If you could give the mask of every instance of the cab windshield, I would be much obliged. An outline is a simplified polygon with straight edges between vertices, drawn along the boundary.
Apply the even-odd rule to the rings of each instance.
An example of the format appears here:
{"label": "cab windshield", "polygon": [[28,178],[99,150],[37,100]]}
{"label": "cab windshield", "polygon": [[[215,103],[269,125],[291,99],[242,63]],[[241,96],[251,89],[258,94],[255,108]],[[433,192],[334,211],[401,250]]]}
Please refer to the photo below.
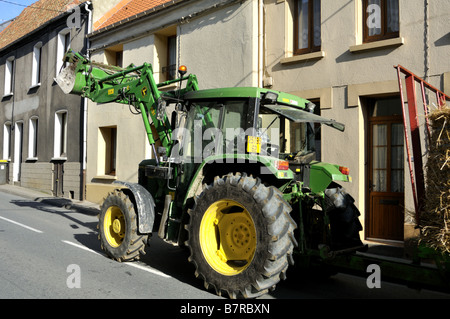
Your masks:
{"label": "cab windshield", "polygon": [[286,158],[292,158],[309,154],[315,152],[315,133],[313,124],[306,122],[302,122],[296,123],[279,114],[274,112],[267,108],[262,107],[258,119],[257,130],[262,140],[263,145],[265,144],[270,153],[274,155],[278,152],[278,157],[285,159]]}
{"label": "cab windshield", "polygon": [[278,108],[278,105],[261,105],[257,118],[249,114],[251,99],[237,99],[233,100],[197,101],[190,103],[183,132],[178,132],[177,137],[183,147],[180,153],[187,160],[193,160],[199,163],[204,159],[210,156],[226,154],[243,154],[247,152],[247,136],[254,136],[259,138],[260,147],[258,150],[259,154],[283,158],[292,158],[314,153],[316,148],[314,124],[308,122],[314,114],[301,110],[294,109],[293,111]]}
{"label": "cab windshield", "polygon": [[236,153],[236,150],[241,153],[245,152],[244,148],[245,140],[245,128],[247,125],[247,119],[249,100],[239,100],[207,101],[200,101],[191,103],[187,116],[185,131],[178,139],[183,139],[183,157],[193,159],[198,162],[207,157],[227,153]]}

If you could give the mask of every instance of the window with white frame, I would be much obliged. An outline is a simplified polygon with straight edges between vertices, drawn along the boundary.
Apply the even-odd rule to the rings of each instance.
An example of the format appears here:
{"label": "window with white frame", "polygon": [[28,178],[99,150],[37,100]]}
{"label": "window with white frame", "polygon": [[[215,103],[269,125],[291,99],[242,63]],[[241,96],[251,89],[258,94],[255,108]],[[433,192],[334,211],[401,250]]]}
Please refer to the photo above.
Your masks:
{"label": "window with white frame", "polygon": [[66,158],[67,156],[67,115],[67,111],[60,111],[55,114],[55,122],[54,145],[54,158]]}
{"label": "window with white frame", "polygon": [[5,96],[13,94],[14,86],[14,72],[15,66],[14,68],[15,61],[14,57],[11,57],[6,60],[5,67],[4,89],[4,94]]}
{"label": "window with white frame", "polygon": [[36,159],[37,157],[38,136],[38,117],[34,117],[29,120],[29,137],[28,154],[28,158],[31,159]]}
{"label": "window with white frame", "polygon": [[39,43],[35,45],[33,49],[32,78],[32,84],[31,82],[32,87],[40,85],[41,81],[41,70],[42,50],[42,44],[40,41]]}
{"label": "window with white frame", "polygon": [[71,37],[70,29],[68,28],[59,32],[57,39],[57,54],[56,59],[57,57],[56,68],[56,75],[58,75],[61,69],[64,65],[63,60],[62,62],[65,53],[67,52],[70,47]]}
{"label": "window with white frame", "polygon": [[9,160],[11,156],[11,142],[10,144],[11,138],[11,124],[12,123],[8,122],[4,124],[3,133],[3,160]]}

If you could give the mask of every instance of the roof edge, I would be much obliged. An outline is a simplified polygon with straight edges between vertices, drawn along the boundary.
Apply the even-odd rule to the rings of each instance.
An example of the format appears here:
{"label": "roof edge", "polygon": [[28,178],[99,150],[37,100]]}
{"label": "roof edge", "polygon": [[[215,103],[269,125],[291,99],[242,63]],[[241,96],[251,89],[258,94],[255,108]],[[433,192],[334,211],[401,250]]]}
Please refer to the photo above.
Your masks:
{"label": "roof edge", "polygon": [[122,20],[117,22],[110,25],[94,31],[87,35],[88,39],[89,38],[93,37],[102,33],[123,25],[139,19],[154,14],[161,11],[162,10],[171,7],[180,3],[190,1],[188,0],[173,0],[169,2],[168,2],[152,8],[152,9],[147,10],[128,18]]}
{"label": "roof edge", "polygon": [[123,0],[118,3],[112,8],[105,13],[99,20],[94,22],[93,25],[93,29],[96,30],[100,30],[102,25],[105,23],[120,10],[124,7],[128,5],[132,0]]}
{"label": "roof edge", "polygon": [[[4,51],[15,45],[20,42],[36,33],[49,25],[60,19],[65,18],[63,17],[73,13],[72,11],[74,7],[72,7],[71,7],[65,12],[64,12],[57,16],[47,21],[32,31],[32,32],[28,33],[23,36],[8,44],[4,47],[0,48],[0,54]],[[91,1],[86,1],[74,6],[82,8],[81,7]]]}

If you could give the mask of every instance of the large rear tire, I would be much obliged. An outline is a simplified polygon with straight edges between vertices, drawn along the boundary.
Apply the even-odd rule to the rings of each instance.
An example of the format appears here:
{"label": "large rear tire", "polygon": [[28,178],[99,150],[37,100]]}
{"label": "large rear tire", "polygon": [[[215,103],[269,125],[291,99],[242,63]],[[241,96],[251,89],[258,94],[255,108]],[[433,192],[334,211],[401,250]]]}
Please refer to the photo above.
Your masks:
{"label": "large rear tire", "polygon": [[295,241],[293,233],[296,225],[289,214],[291,209],[290,205],[283,199],[282,194],[276,187],[263,185],[260,179],[238,174],[227,174],[223,178],[216,177],[213,184],[206,187],[197,199],[193,209],[189,210],[190,221],[187,227],[189,238],[187,243],[191,254],[188,260],[196,266],[196,276],[203,279],[206,288],[213,288],[219,296],[225,291],[230,298],[254,298],[266,293],[285,277],[285,273],[292,258],[292,254]]}
{"label": "large rear tire", "polygon": [[102,205],[100,214],[98,227],[99,231],[99,238],[102,250],[111,258],[120,262],[125,261],[130,261],[139,259],[140,255],[145,253],[145,245],[148,235],[143,235],[138,233],[137,221],[137,217],[133,203],[128,196],[121,191],[116,190],[107,196]]}
{"label": "large rear tire", "polygon": [[359,233],[362,229],[362,226],[359,220],[360,213],[357,207],[355,206],[353,197],[346,192],[345,189],[334,183],[325,190],[325,210],[330,219],[330,226],[333,246],[331,247],[333,250],[337,250],[355,247],[359,247],[363,246]]}

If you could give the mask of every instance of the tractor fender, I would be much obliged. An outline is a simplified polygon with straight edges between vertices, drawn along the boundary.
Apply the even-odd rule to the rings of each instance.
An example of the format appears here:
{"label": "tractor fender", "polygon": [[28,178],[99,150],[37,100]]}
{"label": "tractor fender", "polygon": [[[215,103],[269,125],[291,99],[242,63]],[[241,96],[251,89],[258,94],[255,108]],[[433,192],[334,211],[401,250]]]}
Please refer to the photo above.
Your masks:
{"label": "tractor fender", "polygon": [[137,212],[138,220],[138,229],[141,234],[147,234],[152,232],[155,216],[155,203],[153,198],[151,194],[140,184],[121,181],[116,181],[113,183],[125,186],[132,194],[132,199],[135,203]]}
{"label": "tractor fender", "polygon": [[352,180],[351,176],[343,174],[339,169],[338,165],[328,163],[320,162],[314,162],[309,165],[309,183],[308,187],[310,187],[311,191],[315,193],[323,192],[332,182],[351,182]]}

